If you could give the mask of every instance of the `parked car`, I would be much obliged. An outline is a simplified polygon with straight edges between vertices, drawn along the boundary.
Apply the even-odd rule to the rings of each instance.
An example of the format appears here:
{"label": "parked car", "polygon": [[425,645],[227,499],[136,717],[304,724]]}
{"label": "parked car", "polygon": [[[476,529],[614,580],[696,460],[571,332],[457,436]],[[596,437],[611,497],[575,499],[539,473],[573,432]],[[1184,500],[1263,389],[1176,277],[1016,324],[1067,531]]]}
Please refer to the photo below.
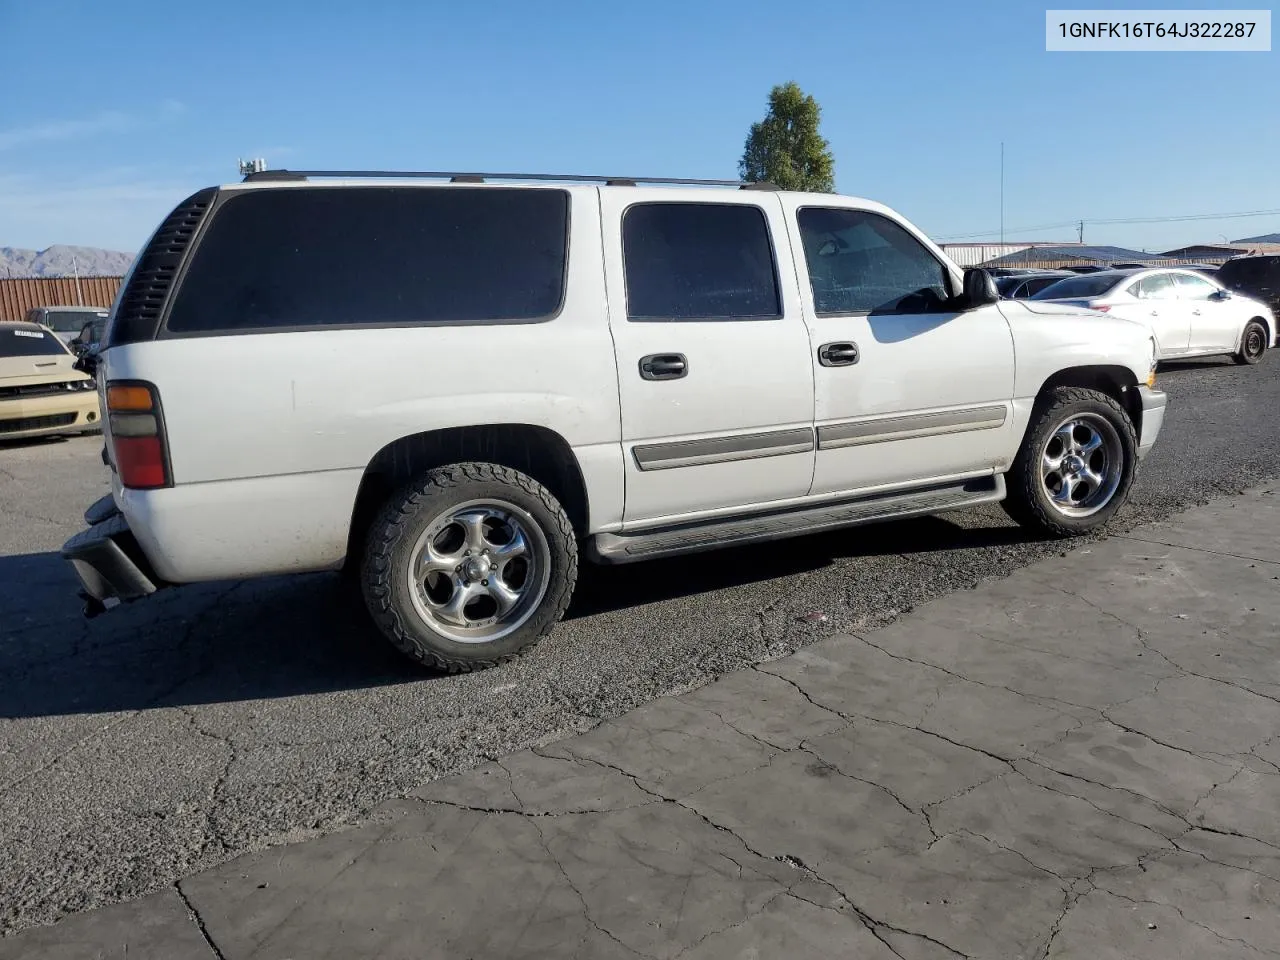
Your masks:
{"label": "parked car", "polygon": [[68,344],[80,334],[85,324],[97,320],[106,321],[108,310],[101,307],[62,306],[33,307],[26,315],[27,322],[38,324],[54,331],[63,342]]}
{"label": "parked car", "polygon": [[1064,271],[1045,271],[996,278],[996,285],[1001,297],[1007,299],[1025,299],[1065,277],[1074,275]]}
{"label": "parked car", "polygon": [[1274,314],[1280,313],[1280,256],[1274,255],[1238,257],[1224,263],[1217,273],[1216,281],[1224,287],[1238,294],[1247,296],[1267,304]]}
{"label": "parked car", "polygon": [[1276,320],[1272,309],[1257,299],[1232,293],[1213,280],[1197,272],[1172,269],[1114,270],[1065,279],[1040,291],[1032,300],[1098,311],[1146,324],[1156,336],[1159,360],[1215,355],[1232,355],[1240,363],[1257,363],[1276,337]]}
{"label": "parked car", "polygon": [[0,321],[0,441],[79,432],[94,432],[101,428],[101,411],[95,380],[74,368],[75,358],[55,333],[36,323]]}
{"label": "parked car", "polygon": [[1176,269],[1183,270],[1189,270],[1213,278],[1217,275],[1219,268],[1217,265],[1207,264],[1179,264]]}
{"label": "parked car", "polygon": [[[996,502],[1030,529],[1066,537],[1099,529],[1127,499],[1138,462],[1157,440],[1167,399],[1155,388],[1155,342],[1139,324],[1053,305],[1001,300],[984,270],[961,271],[913,225],[887,207],[857,198],[746,188],[503,176],[503,183],[453,182],[275,171],[195,194],[173,211],[132,266],[108,325],[98,373],[105,390],[112,493],[86,512],[87,528],[63,546],[82,583],[88,615],[179,583],[342,568],[359,583],[372,618],[395,646],[418,662],[457,672],[493,665],[516,655],[549,631],[568,605],[581,561],[625,563]],[[1095,336],[1082,344],[1076,323],[1088,316]]]}

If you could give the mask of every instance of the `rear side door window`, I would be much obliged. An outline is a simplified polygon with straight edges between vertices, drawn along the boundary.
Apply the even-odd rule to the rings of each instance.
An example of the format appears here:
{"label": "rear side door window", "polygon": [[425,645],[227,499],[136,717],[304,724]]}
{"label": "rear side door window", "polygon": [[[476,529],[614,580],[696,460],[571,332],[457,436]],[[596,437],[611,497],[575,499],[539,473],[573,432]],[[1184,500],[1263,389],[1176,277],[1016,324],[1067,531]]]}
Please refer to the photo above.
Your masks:
{"label": "rear side door window", "polygon": [[1031,280],[1027,284],[1024,296],[1030,297],[1061,279],[1058,277],[1048,277]]}
{"label": "rear side door window", "polygon": [[539,322],[557,316],[565,295],[570,197],[561,189],[489,187],[332,187],[249,190],[226,199],[213,215],[177,293],[166,328],[177,334],[317,328],[433,324],[461,325]]}
{"label": "rear side door window", "polygon": [[651,202],[635,204],[626,210],[621,224],[628,321],[638,322],[731,321],[775,320],[783,316],[772,242],[764,212],[754,205],[736,204]]}
{"label": "rear side door window", "polygon": [[1178,292],[1171,274],[1160,273],[1150,275],[1140,280],[1136,286],[1136,290],[1131,290],[1139,299],[1150,300],[1174,300],[1178,298]]}
{"label": "rear side door window", "polygon": [[817,315],[922,313],[946,310],[950,295],[948,271],[932,253],[904,228],[886,217],[872,212],[839,208],[800,208],[797,219]]}

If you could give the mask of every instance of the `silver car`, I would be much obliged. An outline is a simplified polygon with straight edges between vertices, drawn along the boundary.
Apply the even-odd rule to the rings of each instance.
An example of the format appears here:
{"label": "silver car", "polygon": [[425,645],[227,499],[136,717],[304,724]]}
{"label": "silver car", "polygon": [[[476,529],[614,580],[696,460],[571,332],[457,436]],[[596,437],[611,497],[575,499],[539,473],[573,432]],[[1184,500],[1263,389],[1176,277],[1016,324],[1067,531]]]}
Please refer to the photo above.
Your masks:
{"label": "silver car", "polygon": [[1041,290],[1030,299],[1088,308],[1148,325],[1156,339],[1158,360],[1218,355],[1231,355],[1240,363],[1255,364],[1276,341],[1276,320],[1270,308],[1260,301],[1228,290],[1212,279],[1190,269],[1148,269],[1110,270],[1065,278]]}

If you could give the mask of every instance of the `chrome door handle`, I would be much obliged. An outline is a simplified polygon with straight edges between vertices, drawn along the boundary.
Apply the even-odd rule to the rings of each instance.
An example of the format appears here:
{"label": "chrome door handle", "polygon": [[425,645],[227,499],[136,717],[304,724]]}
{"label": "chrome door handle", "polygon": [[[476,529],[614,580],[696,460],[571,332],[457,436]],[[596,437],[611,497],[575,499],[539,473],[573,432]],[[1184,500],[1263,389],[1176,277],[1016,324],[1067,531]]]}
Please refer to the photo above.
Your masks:
{"label": "chrome door handle", "polygon": [[1192,314],[1196,316],[1200,316],[1202,312],[1198,309],[1192,310]]}

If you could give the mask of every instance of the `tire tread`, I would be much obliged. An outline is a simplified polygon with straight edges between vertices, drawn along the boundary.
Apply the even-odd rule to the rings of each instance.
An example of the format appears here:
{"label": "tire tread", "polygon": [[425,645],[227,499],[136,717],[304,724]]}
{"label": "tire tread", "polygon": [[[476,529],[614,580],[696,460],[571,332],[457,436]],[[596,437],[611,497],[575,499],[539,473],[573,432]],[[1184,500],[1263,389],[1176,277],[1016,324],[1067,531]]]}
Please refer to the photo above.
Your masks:
{"label": "tire tread", "polygon": [[[513,661],[548,634],[561,619],[570,602],[579,567],[576,535],[566,512],[548,490],[532,478],[512,468],[487,462],[463,462],[432,469],[392,496],[371,525],[361,568],[366,604],[375,623],[401,653],[424,665],[449,674],[467,673]],[[392,552],[410,524],[431,502],[468,483],[498,483],[517,487],[543,505],[555,521],[556,529],[546,533],[559,536],[568,547],[568,563],[547,584],[547,597],[558,597],[550,618],[542,611],[534,615],[544,623],[529,634],[516,650],[491,658],[454,658],[425,646],[409,632],[393,599],[391,582]]]}
{"label": "tire tread", "polygon": [[[1023,526],[1039,530],[1054,537],[1063,538],[1079,536],[1085,531],[1063,522],[1064,518],[1042,502],[1037,486],[1041,482],[1038,473],[1038,463],[1031,463],[1040,456],[1036,439],[1047,422],[1061,418],[1061,409],[1077,402],[1100,403],[1114,412],[1118,426],[1127,434],[1130,449],[1137,450],[1137,436],[1128,413],[1113,397],[1100,391],[1082,387],[1056,387],[1047,392],[1037,404],[1013,467],[1006,477],[1008,492],[1002,506],[1010,517]],[[1127,496],[1127,490],[1117,490],[1115,500]]]}

